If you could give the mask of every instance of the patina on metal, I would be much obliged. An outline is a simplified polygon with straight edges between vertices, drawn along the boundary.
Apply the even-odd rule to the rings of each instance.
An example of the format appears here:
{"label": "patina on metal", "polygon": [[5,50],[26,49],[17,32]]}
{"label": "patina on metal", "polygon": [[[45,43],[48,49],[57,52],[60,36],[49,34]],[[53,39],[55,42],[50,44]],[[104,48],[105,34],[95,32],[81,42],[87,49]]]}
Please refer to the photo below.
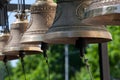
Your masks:
{"label": "patina on metal", "polygon": [[18,59],[18,56],[16,55],[6,55],[2,54],[3,52],[3,50],[7,42],[9,37],[9,33],[3,33],[5,34],[1,34],[0,37],[0,61],[4,61],[5,57],[7,60],[11,60]]}
{"label": "patina on metal", "polygon": [[20,40],[23,34],[23,33],[26,29],[28,24],[28,20],[27,19],[26,14],[20,14],[22,13],[16,15],[16,21],[11,24],[10,35],[10,37],[7,44],[4,49],[4,54],[9,55],[19,55],[21,50],[22,51],[27,55],[28,53],[28,55],[31,54],[41,54],[39,53],[43,51],[41,50],[39,45],[33,45],[35,44],[28,45],[30,44],[25,44],[25,45],[20,43]]}
{"label": "patina on metal", "polygon": [[93,24],[96,25],[120,25],[120,0],[90,0],[93,2],[86,8],[85,15],[85,19],[83,19],[83,23],[93,25]]}
{"label": "patina on metal", "polygon": [[58,43],[65,44],[75,44],[76,40],[78,40],[80,38],[84,38],[84,40],[88,43],[98,43],[110,41],[112,40],[111,34],[106,30],[105,26],[92,26],[86,25],[81,23],[81,17],[77,17],[82,14],[78,14],[78,11],[81,11],[77,9],[79,9],[81,1],[82,0],[58,0],[58,2],[56,14],[55,19],[53,23],[52,27],[50,27],[50,28],[45,35],[44,40],[45,42],[55,44],[60,44]]}
{"label": "patina on metal", "polygon": [[36,2],[32,5],[30,9],[31,9],[31,19],[29,24],[27,28],[27,30],[24,34],[21,40],[21,43],[39,44],[43,41],[43,37],[46,32],[51,25],[52,25],[55,14],[56,8],[56,3],[53,2],[53,0],[36,0]]}

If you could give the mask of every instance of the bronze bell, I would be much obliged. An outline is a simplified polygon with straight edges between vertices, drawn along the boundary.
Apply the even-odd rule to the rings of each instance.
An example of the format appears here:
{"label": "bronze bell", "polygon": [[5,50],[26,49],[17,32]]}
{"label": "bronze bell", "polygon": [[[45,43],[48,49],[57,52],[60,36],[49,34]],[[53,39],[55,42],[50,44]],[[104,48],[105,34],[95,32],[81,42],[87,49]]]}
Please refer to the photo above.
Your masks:
{"label": "bronze bell", "polygon": [[10,35],[10,37],[7,44],[4,49],[4,54],[9,55],[17,55],[21,52],[19,51],[24,51],[26,55],[27,54],[37,54],[41,52],[42,52],[42,51],[39,46],[40,45],[32,45],[24,44],[26,45],[20,44],[20,40],[22,36],[24,31],[25,31],[28,24],[28,19],[27,21],[26,15],[22,14],[17,14],[16,17],[17,18],[16,21],[11,24]]}
{"label": "bronze bell", "polygon": [[8,42],[9,34],[7,33],[3,33],[5,34],[1,34],[0,37],[0,61],[3,61],[6,57],[7,60],[11,60],[18,59],[18,56],[16,55],[5,55],[1,53],[3,53],[4,45],[5,47],[7,40]]}
{"label": "bronze bell", "polygon": [[79,9],[81,0],[58,0],[58,2],[56,14],[55,19],[53,23],[52,27],[50,27],[50,28],[45,35],[44,40],[45,42],[55,44],[57,43],[62,44],[75,44],[76,40],[79,38],[83,38],[85,39],[87,43],[98,43],[110,41],[112,40],[111,34],[106,30],[105,26],[89,26],[81,23],[81,18],[77,16],[82,15],[77,13],[79,12],[76,11],[80,11],[77,9]]}
{"label": "bronze bell", "polygon": [[93,24],[96,25],[120,25],[120,0],[90,0],[92,1],[90,5],[89,3],[89,5],[86,9],[85,14],[85,20],[84,18],[83,23],[93,25]]}
{"label": "bronze bell", "polygon": [[25,32],[21,40],[21,43],[33,43],[38,44],[43,41],[43,37],[46,32],[51,25],[53,21],[55,14],[56,7],[56,3],[53,2],[53,0],[36,0],[36,4],[35,2],[31,7],[31,19],[29,24],[28,27],[27,31]]}

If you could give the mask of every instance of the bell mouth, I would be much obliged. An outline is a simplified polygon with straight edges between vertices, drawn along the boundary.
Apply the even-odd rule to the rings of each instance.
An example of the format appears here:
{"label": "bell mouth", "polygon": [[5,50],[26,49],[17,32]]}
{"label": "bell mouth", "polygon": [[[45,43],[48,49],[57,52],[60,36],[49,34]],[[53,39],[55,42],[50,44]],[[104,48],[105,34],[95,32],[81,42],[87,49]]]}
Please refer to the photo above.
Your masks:
{"label": "bell mouth", "polygon": [[[59,31],[55,30],[57,31],[54,30],[56,28],[52,29],[51,27],[51,30],[47,30],[49,31],[45,34],[44,38],[44,42],[52,44],[75,44],[76,40],[80,39],[78,38],[83,38],[83,39],[87,41],[85,42],[89,44],[90,43],[98,43],[107,42],[112,40],[111,34],[105,30],[100,31],[102,30],[91,30],[93,29],[89,30],[83,30],[81,29],[80,31],[80,27],[69,30],[65,31],[65,28],[64,26],[61,32],[60,29],[57,30],[59,30]],[[67,26],[66,26],[67,29],[69,27]],[[91,26],[87,27],[87,28],[91,28],[89,27]],[[71,26],[70,28],[72,28]],[[53,30],[53,33],[52,31]]]}
{"label": "bell mouth", "polygon": [[20,54],[20,50],[21,51],[26,55],[39,54],[43,52],[40,47],[24,47],[20,48],[16,47],[8,47],[10,48],[6,48],[3,53],[3,54],[8,55],[19,55]]}
{"label": "bell mouth", "polygon": [[[94,3],[92,7],[91,5],[87,10],[86,8],[85,17],[82,21],[84,23],[90,25],[120,25],[120,5],[118,4],[114,5],[116,4],[112,5],[113,4],[109,5],[105,6],[106,5],[100,6],[98,5],[100,7],[93,7],[94,5]],[[95,4],[97,5],[97,3]]]}
{"label": "bell mouth", "polygon": [[[57,33],[56,31],[55,33],[49,33],[49,34],[46,34],[45,39],[44,41],[51,44],[75,44],[77,39],[78,40],[79,38],[82,38],[85,39],[85,42],[87,42],[88,45],[89,43],[102,43],[102,42],[108,42],[108,41],[111,41],[113,39],[109,38],[109,39],[106,39],[107,36],[105,37],[105,36],[103,38],[101,38],[97,36],[94,36],[94,37],[82,37],[83,36],[79,37],[79,33],[78,36],[76,36],[76,33],[73,34],[72,36],[69,36],[69,33],[66,35],[67,32],[66,33]],[[66,35],[66,37],[65,36],[62,36],[62,35]],[[55,36],[53,36],[54,34]],[[106,34],[106,33],[105,33]],[[61,35],[61,36],[60,35]],[[68,35],[68,36],[67,36]],[[75,36],[76,36],[76,37]]]}

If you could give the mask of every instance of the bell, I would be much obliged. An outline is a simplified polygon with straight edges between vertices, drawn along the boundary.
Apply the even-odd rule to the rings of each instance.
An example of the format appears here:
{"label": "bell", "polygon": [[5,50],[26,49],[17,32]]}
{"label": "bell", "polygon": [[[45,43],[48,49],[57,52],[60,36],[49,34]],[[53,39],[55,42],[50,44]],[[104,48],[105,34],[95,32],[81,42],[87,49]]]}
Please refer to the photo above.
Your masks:
{"label": "bell", "polygon": [[48,43],[57,44],[55,43],[64,44],[75,44],[76,40],[78,40],[78,38],[83,38],[85,39],[87,43],[100,43],[110,41],[112,40],[111,34],[106,30],[105,26],[92,26],[86,25],[81,23],[81,19],[82,17],[83,16],[79,17],[78,16],[83,14],[76,14],[79,13],[75,11],[79,11],[78,8],[79,10],[81,0],[58,0],[58,2],[56,14],[55,19],[52,26],[47,32],[44,37],[44,41]]}
{"label": "bell", "polygon": [[18,56],[14,55],[6,55],[2,54],[3,52],[4,46],[5,46],[7,41],[9,37],[9,34],[7,33],[3,34],[1,34],[0,37],[0,61],[3,61],[6,57],[7,60],[11,60],[18,59]]}
{"label": "bell", "polygon": [[56,7],[56,3],[53,2],[53,0],[36,0],[36,3],[31,6],[31,19],[29,24],[28,27],[27,31],[25,32],[21,40],[21,43],[29,43],[38,44],[43,41],[43,37],[46,32],[51,25],[53,21],[55,14]]}
{"label": "bell", "polygon": [[86,24],[88,24],[92,25],[90,24],[94,25],[92,24],[97,25],[120,25],[120,0],[90,0],[93,2],[90,4],[89,5],[86,9],[85,14],[85,18],[82,22]]}
{"label": "bell", "polygon": [[42,51],[38,45],[31,45],[25,44],[27,45],[20,44],[20,40],[22,36],[24,31],[25,31],[28,24],[28,20],[26,19],[26,15],[22,14],[17,14],[16,17],[17,18],[16,21],[11,24],[10,35],[10,37],[7,44],[4,49],[4,54],[9,55],[19,55],[20,51],[26,52],[24,53],[27,54],[39,54],[41,51],[42,53]]}

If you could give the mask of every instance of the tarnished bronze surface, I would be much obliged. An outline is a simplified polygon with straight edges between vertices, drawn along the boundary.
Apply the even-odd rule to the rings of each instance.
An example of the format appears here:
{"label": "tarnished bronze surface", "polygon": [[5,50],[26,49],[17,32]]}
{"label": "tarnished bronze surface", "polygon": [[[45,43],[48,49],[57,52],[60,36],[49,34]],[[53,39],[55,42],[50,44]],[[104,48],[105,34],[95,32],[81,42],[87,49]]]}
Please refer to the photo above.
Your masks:
{"label": "tarnished bronze surface", "polygon": [[53,0],[37,0],[36,3],[34,3],[31,7],[31,19],[29,24],[27,28],[27,30],[24,34],[21,40],[21,43],[33,43],[38,44],[43,41],[43,37],[46,32],[51,25],[53,21],[55,14],[56,7],[56,3],[53,2]]}
{"label": "tarnished bronze surface", "polygon": [[[87,43],[98,43],[110,41],[112,40],[111,34],[108,32],[104,26],[89,26],[81,23],[81,17],[78,17],[78,16],[77,12],[80,6],[80,0],[75,1],[73,0],[72,1],[70,0],[69,2],[65,2],[63,1],[65,0],[61,0],[64,2],[60,2],[59,1],[59,0],[58,1],[57,9],[55,19],[52,26],[47,32],[45,35],[44,40],[44,41],[48,43],[59,44],[57,43],[65,44],[69,43],[70,44],[75,44],[76,40],[79,38],[84,38],[84,41],[85,39]],[[83,13],[79,14],[80,15]]]}
{"label": "tarnished bronze surface", "polygon": [[27,15],[17,14],[16,17],[17,15],[16,19],[17,17],[16,21],[11,24],[10,35],[10,37],[7,44],[4,49],[4,54],[9,55],[18,55],[20,51],[26,52],[24,53],[27,54],[38,54],[42,52],[42,51],[39,46],[40,45],[33,45],[35,44],[31,45],[25,44],[25,45],[20,43],[20,40],[22,36],[24,31],[25,31],[28,24],[28,21],[25,16]]}
{"label": "tarnished bronze surface", "polygon": [[11,60],[18,59],[18,56],[14,55],[7,55],[5,56],[3,53],[2,55],[4,47],[5,46],[7,41],[9,37],[9,34],[7,33],[4,34],[1,34],[0,37],[0,59],[2,62],[6,56],[6,58],[7,60]]}
{"label": "tarnished bronze surface", "polygon": [[85,15],[85,20],[84,18],[83,23],[93,25],[93,24],[96,25],[120,25],[120,0],[92,0],[92,3],[88,6],[90,7],[86,8]]}

